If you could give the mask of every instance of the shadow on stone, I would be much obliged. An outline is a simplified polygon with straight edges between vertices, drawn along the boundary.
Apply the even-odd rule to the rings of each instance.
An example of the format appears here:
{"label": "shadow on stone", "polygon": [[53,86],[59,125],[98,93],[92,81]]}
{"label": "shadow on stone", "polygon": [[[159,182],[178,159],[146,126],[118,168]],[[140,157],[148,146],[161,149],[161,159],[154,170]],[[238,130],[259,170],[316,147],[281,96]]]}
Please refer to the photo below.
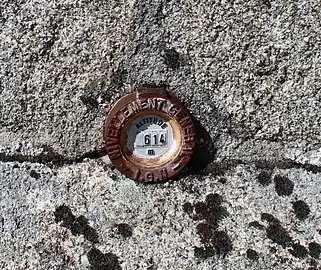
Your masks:
{"label": "shadow on stone", "polygon": [[198,174],[202,175],[207,174],[204,170],[207,166],[213,162],[216,154],[217,150],[214,146],[213,140],[210,135],[202,124],[192,115],[191,116],[195,126],[196,132],[196,140],[194,153],[191,158],[191,159],[187,165],[177,176],[173,177],[174,180],[178,180],[183,177],[190,175],[198,175]]}

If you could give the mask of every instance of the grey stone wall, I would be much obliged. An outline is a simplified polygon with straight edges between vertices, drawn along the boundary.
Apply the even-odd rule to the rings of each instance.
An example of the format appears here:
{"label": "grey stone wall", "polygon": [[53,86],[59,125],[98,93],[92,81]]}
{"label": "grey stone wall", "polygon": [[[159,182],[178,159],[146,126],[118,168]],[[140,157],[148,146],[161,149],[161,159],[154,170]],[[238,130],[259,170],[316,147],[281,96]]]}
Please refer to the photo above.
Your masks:
{"label": "grey stone wall", "polygon": [[[321,112],[320,48],[321,12],[319,1],[283,1],[273,0],[229,1],[164,1],[159,0],[137,1],[81,1],[1,0],[0,6],[0,269],[316,269],[320,268],[321,238],[320,214],[321,192],[320,176],[321,166],[320,136]],[[164,85],[181,99],[194,117],[199,131],[196,154],[185,173],[164,184],[144,185],[125,178],[112,167],[103,149],[103,123],[109,109],[118,98],[140,85]]]}

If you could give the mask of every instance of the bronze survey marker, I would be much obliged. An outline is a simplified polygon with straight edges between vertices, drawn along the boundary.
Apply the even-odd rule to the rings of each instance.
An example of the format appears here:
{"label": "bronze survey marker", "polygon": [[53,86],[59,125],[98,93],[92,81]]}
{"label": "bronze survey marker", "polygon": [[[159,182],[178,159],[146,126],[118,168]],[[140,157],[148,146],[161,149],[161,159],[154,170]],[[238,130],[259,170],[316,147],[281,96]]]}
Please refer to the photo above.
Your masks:
{"label": "bronze survey marker", "polygon": [[105,123],[104,136],[107,153],[117,169],[128,177],[141,182],[155,182],[164,181],[178,173],[187,163],[190,159],[195,147],[195,126],[188,112],[176,96],[162,88],[140,88],[135,92],[127,95],[118,100],[109,113]]}

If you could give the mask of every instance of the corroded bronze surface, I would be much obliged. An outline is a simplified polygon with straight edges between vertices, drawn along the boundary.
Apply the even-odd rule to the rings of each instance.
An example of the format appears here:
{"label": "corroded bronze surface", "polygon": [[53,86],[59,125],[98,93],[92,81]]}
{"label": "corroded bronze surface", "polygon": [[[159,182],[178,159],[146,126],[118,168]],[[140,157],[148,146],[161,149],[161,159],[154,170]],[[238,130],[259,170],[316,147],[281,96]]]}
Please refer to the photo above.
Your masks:
{"label": "corroded bronze surface", "polygon": [[[190,159],[195,147],[195,136],[196,136],[194,124],[188,112],[176,96],[162,88],[140,88],[135,92],[122,97],[113,107],[109,113],[105,123],[104,133],[105,145],[108,154],[112,162],[118,170],[128,177],[141,182],[155,182],[164,181],[178,173],[187,163]],[[147,115],[155,115],[165,119],[170,126],[174,141],[173,145],[175,149],[170,149],[171,155],[147,158],[136,156],[133,151],[127,147],[128,133],[128,129],[135,119]]]}

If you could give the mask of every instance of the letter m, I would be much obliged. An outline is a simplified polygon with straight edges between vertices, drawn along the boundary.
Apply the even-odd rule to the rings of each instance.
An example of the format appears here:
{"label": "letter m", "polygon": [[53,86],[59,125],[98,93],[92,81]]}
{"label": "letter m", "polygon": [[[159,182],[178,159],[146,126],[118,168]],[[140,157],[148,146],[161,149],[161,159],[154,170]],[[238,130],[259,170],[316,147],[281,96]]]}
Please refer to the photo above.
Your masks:
{"label": "letter m", "polygon": [[139,102],[133,101],[135,102],[130,103],[128,106],[128,110],[131,111],[132,114],[134,114],[142,110],[141,105],[141,103]]}

